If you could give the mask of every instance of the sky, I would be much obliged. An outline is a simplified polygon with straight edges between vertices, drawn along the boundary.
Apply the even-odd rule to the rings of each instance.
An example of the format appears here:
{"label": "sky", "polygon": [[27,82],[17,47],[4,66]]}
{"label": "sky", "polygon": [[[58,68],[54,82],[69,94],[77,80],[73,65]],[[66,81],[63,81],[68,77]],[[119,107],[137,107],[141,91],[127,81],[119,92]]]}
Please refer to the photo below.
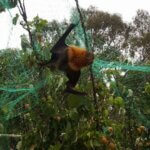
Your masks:
{"label": "sky", "polygon": [[[75,0],[25,0],[25,4],[27,12],[28,19],[30,20],[34,17],[38,15],[40,17],[49,21],[53,19],[59,20],[60,21],[64,19],[64,18],[69,19],[71,13],[70,12],[73,6],[74,8],[75,6]],[[146,10],[150,12],[150,0],[78,0],[79,2],[80,7],[87,9],[90,5],[94,6],[100,10],[109,12],[110,13],[115,13],[120,14],[125,22],[129,22],[132,21],[133,17],[135,16],[136,12],[138,9],[142,9]],[[18,11],[16,7],[15,9],[11,9],[10,12],[7,11],[0,14],[0,28],[1,32],[0,41],[0,49],[3,49],[11,47],[12,48],[20,48],[20,35],[26,33],[26,32],[19,24],[19,23],[15,26],[12,25],[11,17],[14,17],[17,12],[18,14]],[[21,18],[20,16],[20,20],[21,22]]]}

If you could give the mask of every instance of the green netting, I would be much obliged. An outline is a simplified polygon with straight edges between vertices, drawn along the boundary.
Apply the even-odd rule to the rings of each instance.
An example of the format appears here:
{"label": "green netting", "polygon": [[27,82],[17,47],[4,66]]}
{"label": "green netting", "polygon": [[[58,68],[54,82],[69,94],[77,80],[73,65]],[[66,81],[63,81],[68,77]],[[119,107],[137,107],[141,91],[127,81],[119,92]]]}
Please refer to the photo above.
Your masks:
{"label": "green netting", "polygon": [[16,6],[17,2],[17,0],[0,0],[0,7],[2,7],[0,10],[3,10],[13,8]]}
{"label": "green netting", "polygon": [[111,62],[100,60],[95,60],[93,64],[93,70],[98,73],[99,70],[103,68],[116,69],[124,70],[133,71],[150,72],[150,67],[148,66],[140,66],[128,64],[123,64],[119,62]]}
{"label": "green netting", "polygon": [[[59,149],[59,146],[63,143],[65,146],[61,149],[67,149],[80,148],[76,146],[81,144],[83,139],[84,146],[91,147],[89,149],[99,148],[106,149],[106,146],[98,143],[98,136],[108,136],[114,142],[116,139],[116,144],[118,149],[124,148],[124,135],[127,136],[125,141],[128,148],[132,149],[128,142],[131,143],[138,137],[134,131],[138,126],[143,125],[148,129],[150,125],[149,110],[150,87],[149,78],[150,66],[144,65],[125,63],[110,59],[113,52],[115,56],[115,50],[110,48],[111,53],[106,54],[110,61],[95,54],[95,58],[92,67],[95,80],[98,110],[95,110],[93,102],[93,87],[89,75],[89,70],[83,70],[81,80],[77,86],[77,89],[89,92],[87,97],[78,96],[67,96],[62,93],[67,79],[59,72],[52,73],[48,68],[42,68],[38,66],[39,60],[48,60],[50,57],[49,51],[55,41],[59,37],[55,37],[56,33],[61,35],[66,27],[65,24],[56,22],[48,24],[48,22],[37,17],[37,21],[35,26],[32,26],[33,42],[31,44],[27,38],[24,46],[21,50],[7,49],[0,52],[0,137],[0,149],[10,149],[11,145],[17,145],[18,140],[13,140],[17,143],[14,144],[10,138],[13,133],[18,137],[25,136],[24,140],[21,140],[24,146],[22,149],[29,149],[35,145],[40,145],[37,149],[45,148],[48,142],[50,144],[49,149]],[[68,40],[69,42],[82,47],[86,47],[84,34],[77,9],[72,9],[70,21],[72,23],[78,24],[73,33]],[[16,6],[17,1],[5,0],[0,0],[0,11],[3,10],[12,8]],[[88,51],[92,50],[93,40],[91,31],[87,30]],[[51,31],[43,43],[39,43],[37,35],[46,35],[50,31]],[[111,126],[115,129],[115,133],[109,135],[106,126]],[[97,129],[96,120],[98,120],[101,127]],[[102,47],[103,42],[99,40],[99,46]],[[139,135],[146,141],[144,133],[144,134]],[[54,27],[59,27],[53,33],[54,28],[50,25]],[[74,138],[72,143],[72,135],[76,135]],[[60,114],[62,122],[58,119]],[[89,18],[85,16],[85,22]],[[73,144],[69,147],[66,147],[71,143]],[[27,133],[29,128],[31,133]],[[130,137],[131,133],[134,138]],[[32,21],[30,25],[34,24]],[[51,126],[46,127],[47,124]],[[125,133],[121,134],[123,130]],[[142,109],[144,105],[144,111]]]}

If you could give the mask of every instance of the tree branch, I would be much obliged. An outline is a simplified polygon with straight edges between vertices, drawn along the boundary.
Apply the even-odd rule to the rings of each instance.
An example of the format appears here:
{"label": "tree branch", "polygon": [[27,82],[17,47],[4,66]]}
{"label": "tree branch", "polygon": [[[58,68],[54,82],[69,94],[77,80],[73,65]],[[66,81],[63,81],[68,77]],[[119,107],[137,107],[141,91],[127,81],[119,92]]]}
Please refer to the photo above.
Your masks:
{"label": "tree branch", "polygon": [[[79,14],[82,27],[84,35],[85,40],[85,44],[88,49],[89,49],[88,40],[87,39],[87,35],[85,29],[83,18],[81,11],[79,7],[79,5],[78,0],[75,0],[77,9]],[[98,108],[97,104],[96,91],[94,79],[93,73],[92,66],[90,66],[90,75],[92,82],[93,90],[93,94],[96,111]]]}
{"label": "tree branch", "polygon": [[4,137],[17,138],[21,138],[22,136],[21,135],[11,134],[0,134],[0,137]]}
{"label": "tree branch", "polygon": [[28,23],[26,9],[25,10],[25,5],[24,0],[23,1],[22,3],[21,0],[18,0],[19,4],[20,5],[17,5],[19,11],[21,16],[22,16],[23,19],[27,27],[28,28],[23,28],[26,29],[29,35],[30,43],[34,51],[35,49],[34,43],[31,31]]}

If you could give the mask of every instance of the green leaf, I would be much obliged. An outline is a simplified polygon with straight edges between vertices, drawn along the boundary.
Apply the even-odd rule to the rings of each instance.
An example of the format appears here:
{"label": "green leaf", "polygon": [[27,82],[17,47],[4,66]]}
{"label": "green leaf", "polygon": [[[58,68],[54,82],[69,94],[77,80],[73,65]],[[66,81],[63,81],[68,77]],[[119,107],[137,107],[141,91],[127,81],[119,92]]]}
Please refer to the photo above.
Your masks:
{"label": "green leaf", "polygon": [[113,96],[110,96],[108,100],[108,103],[112,105],[113,105],[114,101]]}
{"label": "green leaf", "polygon": [[123,101],[122,97],[116,97],[114,100],[114,105],[118,106],[119,107],[123,107],[124,105],[124,99]]}
{"label": "green leaf", "polygon": [[74,108],[74,107],[77,108],[83,105],[85,105],[89,104],[89,102],[87,98],[83,96],[76,95],[72,95],[72,94],[68,96],[67,100],[69,107]]}
{"label": "green leaf", "polygon": [[59,143],[57,143],[57,144],[53,146],[51,145],[49,148],[49,150],[60,150],[62,145]]}
{"label": "green leaf", "polygon": [[145,87],[145,92],[148,94],[150,94],[150,84],[147,84]]}
{"label": "green leaf", "polygon": [[62,76],[59,80],[58,87],[57,85],[56,92],[58,90],[63,83],[64,82],[64,78]]}
{"label": "green leaf", "polygon": [[13,19],[12,21],[14,25],[16,25],[18,20],[19,16],[17,13],[16,15]]}
{"label": "green leaf", "polygon": [[0,133],[3,133],[4,129],[3,123],[2,125],[0,122]]}

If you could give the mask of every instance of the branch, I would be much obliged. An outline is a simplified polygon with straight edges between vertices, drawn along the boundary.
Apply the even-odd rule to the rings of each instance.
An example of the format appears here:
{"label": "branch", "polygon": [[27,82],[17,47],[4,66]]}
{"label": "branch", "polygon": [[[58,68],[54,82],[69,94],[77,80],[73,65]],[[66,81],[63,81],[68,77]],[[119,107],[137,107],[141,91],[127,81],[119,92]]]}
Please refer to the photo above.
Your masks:
{"label": "branch", "polygon": [[[89,48],[88,44],[87,35],[85,29],[85,27],[82,14],[80,9],[79,6],[78,0],[75,0],[77,9],[79,14],[80,19],[82,27],[85,40],[85,44],[87,48]],[[96,91],[94,79],[92,68],[92,66],[90,66],[90,75],[92,82],[93,90],[93,94],[96,111],[98,108],[97,104]]]}
{"label": "branch", "polygon": [[19,12],[23,19],[26,24],[27,28],[23,28],[27,30],[29,35],[30,43],[34,51],[35,49],[34,43],[31,31],[28,23],[26,10],[24,2],[24,0],[23,1],[22,3],[21,0],[18,0],[19,4],[20,5],[17,5]]}
{"label": "branch", "polygon": [[21,138],[22,136],[21,135],[11,134],[0,134],[0,137],[4,137],[17,138]]}

